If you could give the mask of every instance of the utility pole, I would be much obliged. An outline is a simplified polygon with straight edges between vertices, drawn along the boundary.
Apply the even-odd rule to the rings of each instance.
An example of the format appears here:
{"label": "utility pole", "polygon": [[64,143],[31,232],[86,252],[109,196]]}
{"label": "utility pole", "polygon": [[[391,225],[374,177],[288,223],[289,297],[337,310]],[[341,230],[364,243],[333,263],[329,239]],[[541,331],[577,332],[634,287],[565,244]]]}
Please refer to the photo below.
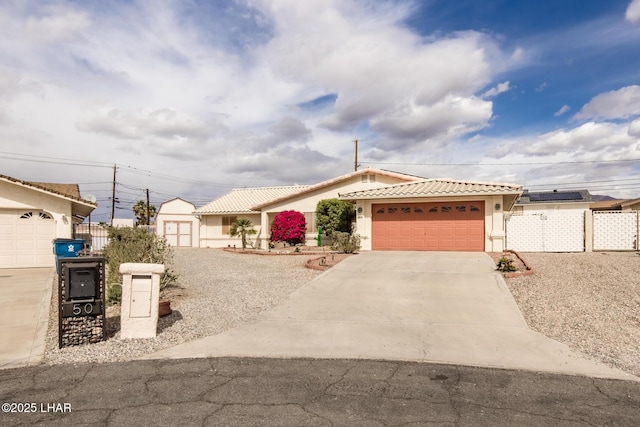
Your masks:
{"label": "utility pole", "polygon": [[147,211],[147,216],[146,214],[147,221],[147,225],[149,228],[150,224],[150,212],[149,189],[146,189],[146,201],[147,207],[146,205]]}
{"label": "utility pole", "polygon": [[353,142],[355,142],[355,158],[354,167],[354,171],[357,171],[358,169],[358,139],[357,139]]}
{"label": "utility pole", "polygon": [[112,196],[111,217],[110,225],[113,226],[113,222],[115,210],[115,201],[116,181],[116,172],[117,168],[115,164],[114,163],[113,172],[113,179]]}

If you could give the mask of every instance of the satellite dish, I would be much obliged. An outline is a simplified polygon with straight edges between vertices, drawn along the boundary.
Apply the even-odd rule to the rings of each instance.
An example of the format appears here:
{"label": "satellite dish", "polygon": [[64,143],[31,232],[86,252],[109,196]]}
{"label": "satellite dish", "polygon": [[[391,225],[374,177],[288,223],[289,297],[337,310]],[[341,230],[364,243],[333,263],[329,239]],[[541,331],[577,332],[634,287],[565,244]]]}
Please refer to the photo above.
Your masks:
{"label": "satellite dish", "polygon": [[96,203],[97,200],[95,195],[89,194],[85,196],[84,199],[92,203]]}

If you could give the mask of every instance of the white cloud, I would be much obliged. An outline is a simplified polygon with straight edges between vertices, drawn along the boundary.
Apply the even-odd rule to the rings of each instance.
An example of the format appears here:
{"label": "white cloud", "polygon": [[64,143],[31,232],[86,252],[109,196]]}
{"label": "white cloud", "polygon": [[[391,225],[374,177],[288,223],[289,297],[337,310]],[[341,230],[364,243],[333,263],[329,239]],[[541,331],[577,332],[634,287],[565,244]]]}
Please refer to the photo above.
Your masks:
{"label": "white cloud", "polygon": [[586,104],[582,108],[574,117],[577,119],[618,119],[627,118],[640,115],[640,86],[635,85],[622,88],[618,90],[602,93],[594,97]]}
{"label": "white cloud", "polygon": [[640,138],[640,119],[635,120],[629,124],[628,131],[627,131],[629,136],[637,138]]}
{"label": "white cloud", "polygon": [[161,108],[147,111],[143,110],[125,111],[114,109],[104,109],[89,113],[75,124],[80,131],[100,133],[120,139],[134,139],[141,140],[153,137],[164,139],[173,139],[190,138],[205,139],[215,136],[224,127],[215,122],[206,122],[170,108]]}
{"label": "white cloud", "polygon": [[627,125],[621,125],[610,123],[601,123],[589,122],[574,128],[566,130],[561,129],[543,134],[518,138],[514,141],[502,144],[493,150],[490,155],[501,158],[510,155],[518,154],[537,157],[564,154],[570,155],[573,160],[589,160],[613,158],[633,158],[635,149],[640,148],[640,142],[632,139],[627,132]]}
{"label": "white cloud", "polygon": [[386,112],[371,120],[372,129],[387,136],[396,142],[388,150],[400,148],[406,148],[418,141],[425,141],[431,139],[446,137],[452,138],[486,127],[491,116],[492,103],[473,97],[465,97],[447,96],[442,100],[431,105],[420,105],[413,103],[408,103],[398,106],[395,110]]}
{"label": "white cloud", "polygon": [[507,91],[511,89],[509,81],[505,81],[488,90],[482,94],[482,98],[494,97],[495,96],[499,94]]}
{"label": "white cloud", "polygon": [[[269,42],[268,54],[270,64],[275,72],[309,88],[316,88],[318,94],[337,93],[334,110],[319,121],[321,125],[337,132],[348,131],[368,121],[384,137],[413,134],[415,138],[426,139],[442,133],[441,128],[433,135],[428,133],[429,125],[416,126],[417,112],[440,108],[451,99],[465,99],[465,110],[476,109],[470,116],[483,116],[482,121],[475,121],[468,129],[476,129],[479,123],[486,123],[486,104],[473,99],[475,93],[490,81],[494,72],[492,64],[503,60],[496,43],[484,35],[474,32],[458,33],[445,38],[425,41],[399,24],[405,16],[402,8],[394,9],[394,13],[376,15],[358,8],[356,2],[332,2],[333,8],[324,8],[325,2],[280,1],[272,8],[280,12],[274,15],[276,37]],[[466,118],[453,115],[447,119],[452,134],[466,126]]]}
{"label": "white cloud", "polygon": [[626,20],[634,24],[640,21],[640,0],[632,0],[627,9],[625,15]]}
{"label": "white cloud", "polygon": [[555,117],[558,117],[566,113],[571,110],[570,106],[569,106],[565,104],[556,112],[554,114]]}
{"label": "white cloud", "polygon": [[[632,123],[622,130],[592,123],[591,128],[563,130],[556,134],[514,137],[493,153],[491,145],[481,138],[466,141],[469,134],[491,126],[494,105],[489,98],[514,88],[504,76],[536,54],[529,46],[504,48],[505,40],[475,30],[421,36],[406,25],[416,3],[339,0],[225,2],[162,2],[162,8],[154,1],[118,2],[106,6],[101,2],[54,2],[62,6],[49,7],[36,0],[16,0],[0,8],[0,140],[9,141],[26,154],[87,159],[125,165],[220,184],[178,186],[176,182],[128,181],[124,170],[122,180],[130,185],[155,187],[179,197],[197,193],[207,200],[233,186],[311,183],[352,170],[354,138],[361,139],[361,157],[386,161],[419,162],[428,155],[452,162],[481,161],[501,151],[508,157],[554,156],[554,148],[568,158],[576,155],[570,145],[595,157],[606,152],[608,143],[615,150],[630,149],[638,126]],[[4,170],[26,180],[87,181],[109,181],[111,171],[106,167],[104,177],[62,166],[40,164]],[[498,172],[511,180],[532,178],[505,167]],[[455,168],[459,178],[473,178],[478,169]],[[304,104],[323,96],[331,100],[315,110]],[[452,175],[449,167],[428,169],[428,176]]]}
{"label": "white cloud", "polygon": [[91,25],[91,20],[86,12],[63,6],[50,6],[44,8],[42,16],[30,16],[27,20],[25,26],[25,30],[28,37],[39,42],[48,43],[52,44],[72,39],[85,29]]}

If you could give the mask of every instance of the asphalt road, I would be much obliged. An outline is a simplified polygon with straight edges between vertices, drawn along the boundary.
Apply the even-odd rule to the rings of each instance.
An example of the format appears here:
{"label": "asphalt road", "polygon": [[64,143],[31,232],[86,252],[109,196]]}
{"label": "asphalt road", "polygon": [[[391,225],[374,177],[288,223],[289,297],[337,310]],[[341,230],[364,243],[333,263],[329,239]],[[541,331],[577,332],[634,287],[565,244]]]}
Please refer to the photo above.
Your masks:
{"label": "asphalt road", "polygon": [[341,360],[212,358],[200,359],[147,360],[120,363],[43,366],[0,370],[0,425],[93,426],[249,426],[253,425],[286,426],[379,426],[402,425],[497,426],[567,426],[594,425],[637,426],[640,419],[640,383],[627,381],[516,371],[408,362]]}

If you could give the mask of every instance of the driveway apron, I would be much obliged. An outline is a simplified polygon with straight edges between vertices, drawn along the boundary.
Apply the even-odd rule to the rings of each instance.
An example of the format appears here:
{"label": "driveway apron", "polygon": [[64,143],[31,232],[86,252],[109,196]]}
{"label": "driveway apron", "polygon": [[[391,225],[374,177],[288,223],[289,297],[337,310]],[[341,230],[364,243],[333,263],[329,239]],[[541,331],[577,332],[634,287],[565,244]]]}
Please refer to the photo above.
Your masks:
{"label": "driveway apron", "polygon": [[51,299],[54,286],[54,268],[25,268],[23,269],[0,269],[0,368],[11,368],[39,364],[43,359]]}
{"label": "driveway apron", "polygon": [[492,259],[486,253],[436,252],[399,252],[377,251],[362,253],[348,258],[293,293],[285,303],[260,315],[256,320],[220,334],[186,343],[148,355],[145,359],[164,358],[210,357],[350,358],[418,361],[551,372],[609,378],[637,379],[627,373],[587,359],[562,344],[529,329],[501,275],[496,272]]}

